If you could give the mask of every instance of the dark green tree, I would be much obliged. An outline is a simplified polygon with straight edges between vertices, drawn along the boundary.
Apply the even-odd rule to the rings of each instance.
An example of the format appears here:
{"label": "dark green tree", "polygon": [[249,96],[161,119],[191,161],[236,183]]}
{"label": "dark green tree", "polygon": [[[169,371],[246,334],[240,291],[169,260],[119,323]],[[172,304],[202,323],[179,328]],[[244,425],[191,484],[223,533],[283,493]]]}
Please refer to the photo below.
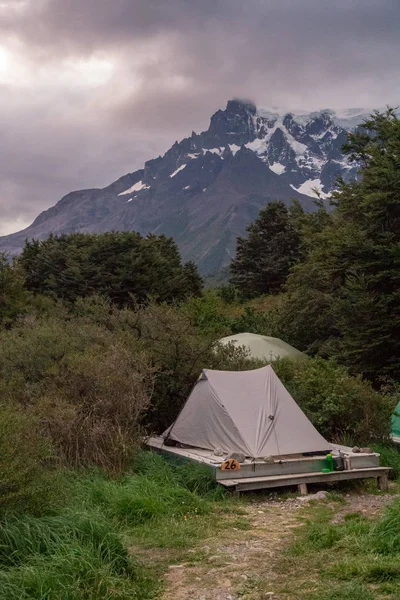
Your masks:
{"label": "dark green tree", "polygon": [[173,239],[163,236],[151,235],[144,237],[135,232],[112,232],[101,234],[75,234],[56,236],[52,235],[44,241],[27,241],[19,261],[25,273],[27,288],[37,294],[44,294],[71,302],[78,298],[98,294],[106,296],[116,305],[123,306],[136,302],[144,302],[150,297],[159,302],[178,302],[189,296],[201,294],[202,282],[195,266],[191,263],[183,264],[177,247]]}
{"label": "dark green tree", "polygon": [[283,202],[271,202],[260,213],[259,218],[249,226],[247,238],[238,237],[236,258],[231,262],[231,283],[236,286],[244,298],[250,298],[266,294],[274,294],[279,293],[288,276],[290,268],[296,261],[299,255],[299,235],[294,225],[294,219],[292,213]]}
{"label": "dark green tree", "polygon": [[288,295],[283,307],[281,319],[286,324],[288,335],[292,342],[321,354],[332,355],[352,369],[378,383],[385,378],[400,379],[400,122],[392,108],[383,113],[377,111],[363,125],[362,130],[351,134],[345,149],[350,158],[361,163],[360,180],[347,183],[341,182],[333,200],[334,210],[322,228],[309,233],[305,259],[294,268],[288,280]]}
{"label": "dark green tree", "polygon": [[0,253],[0,327],[10,325],[16,317],[25,312],[29,299],[29,294],[24,286],[24,274],[22,269],[15,263],[10,263],[7,259],[6,255]]}

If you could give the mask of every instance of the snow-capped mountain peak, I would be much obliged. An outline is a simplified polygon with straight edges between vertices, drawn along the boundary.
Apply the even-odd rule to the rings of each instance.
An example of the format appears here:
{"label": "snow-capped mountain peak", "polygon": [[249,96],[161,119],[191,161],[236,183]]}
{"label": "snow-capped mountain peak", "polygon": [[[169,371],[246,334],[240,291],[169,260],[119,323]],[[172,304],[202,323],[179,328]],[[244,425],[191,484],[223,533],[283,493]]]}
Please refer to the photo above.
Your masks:
{"label": "snow-capped mountain peak", "polygon": [[246,228],[268,202],[279,199],[289,204],[294,197],[308,211],[315,210],[314,197],[327,198],[333,192],[338,176],[348,179],[357,176],[357,165],[348,163],[341,150],[350,130],[366,116],[360,108],[337,112],[327,109],[311,113],[262,109],[247,101],[230,100],[224,110],[219,110],[212,116],[208,130],[174,143],[164,155],[146,162],[144,168],[124,176],[104,189],[85,190],[68,194],[54,206],[40,215],[30,227],[23,231],[0,239],[0,248],[14,254],[19,252],[26,238],[43,239],[51,233],[88,232],[101,232],[109,230],[136,230],[143,234],[152,233],[171,235],[176,239],[184,258],[196,261],[203,273],[215,272],[228,263],[235,252],[236,236],[245,234]]}

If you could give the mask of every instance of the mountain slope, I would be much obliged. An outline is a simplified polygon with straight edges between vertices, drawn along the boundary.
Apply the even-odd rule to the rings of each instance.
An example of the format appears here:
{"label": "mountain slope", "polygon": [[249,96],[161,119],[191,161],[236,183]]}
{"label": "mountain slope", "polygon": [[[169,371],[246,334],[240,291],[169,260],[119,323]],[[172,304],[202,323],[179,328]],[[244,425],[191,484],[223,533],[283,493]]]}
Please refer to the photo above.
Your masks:
{"label": "mountain slope", "polygon": [[307,115],[285,115],[259,110],[251,103],[233,100],[228,102],[226,109],[217,111],[212,117],[208,130],[175,143],[163,156],[147,162],[143,169],[124,176],[104,189],[94,189],[72,192],[60,200],[55,206],[40,214],[31,226],[20,232],[0,238],[0,249],[15,255],[20,251],[26,238],[44,239],[51,233],[90,232],[102,232],[110,230],[135,230],[145,234],[150,232],[171,235],[176,239],[185,260],[195,260],[203,274],[214,273],[228,264],[235,251],[236,237],[244,233],[248,224],[258,215],[259,210],[272,200],[279,199],[289,204],[295,197],[308,212],[314,209],[315,186],[319,189],[322,197],[326,197],[332,190],[339,175],[347,179],[356,175],[356,167],[348,163],[340,151],[347,135],[346,123],[353,125],[358,116],[350,115],[352,120],[338,119],[331,110]]}

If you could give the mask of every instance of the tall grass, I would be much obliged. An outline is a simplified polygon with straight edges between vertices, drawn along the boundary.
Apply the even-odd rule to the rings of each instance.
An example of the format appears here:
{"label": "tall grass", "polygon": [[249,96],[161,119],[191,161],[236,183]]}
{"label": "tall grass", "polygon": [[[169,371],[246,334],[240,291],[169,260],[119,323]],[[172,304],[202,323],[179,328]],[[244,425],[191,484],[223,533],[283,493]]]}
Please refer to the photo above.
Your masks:
{"label": "tall grass", "polygon": [[4,519],[0,532],[0,597],[9,600],[25,599],[40,600],[67,600],[88,598],[95,600],[102,598],[149,598],[154,586],[150,580],[146,580],[142,570],[125,546],[121,529],[97,510],[86,513],[71,510],[65,514],[49,517],[20,517]]}
{"label": "tall grass", "polygon": [[400,455],[399,446],[392,443],[386,444],[377,444],[373,446],[374,451],[380,453],[380,465],[390,467],[392,470],[389,476],[393,479],[400,479]]}
{"label": "tall grass", "polygon": [[360,514],[348,515],[343,524],[334,525],[329,521],[329,511],[318,520],[307,524],[299,534],[299,538],[290,553],[304,560],[319,560],[322,591],[313,596],[313,600],[340,600],[359,598],[365,600],[379,598],[384,594],[390,594],[400,589],[400,500],[395,500],[385,511],[382,517],[376,521],[372,521]]}
{"label": "tall grass", "polygon": [[[53,514],[39,517],[6,514],[0,524],[0,598],[10,600],[96,600],[105,599],[142,600],[156,596],[159,583],[148,567],[140,563],[129,549],[143,533],[168,536],[168,531],[179,530],[179,544],[183,544],[188,530],[187,519],[212,512],[212,501],[221,497],[208,471],[171,466],[159,456],[142,452],[137,459],[136,471],[118,480],[110,480],[101,472],[65,477],[65,484],[68,488],[69,504],[53,507]],[[191,531],[199,535],[199,528]]]}

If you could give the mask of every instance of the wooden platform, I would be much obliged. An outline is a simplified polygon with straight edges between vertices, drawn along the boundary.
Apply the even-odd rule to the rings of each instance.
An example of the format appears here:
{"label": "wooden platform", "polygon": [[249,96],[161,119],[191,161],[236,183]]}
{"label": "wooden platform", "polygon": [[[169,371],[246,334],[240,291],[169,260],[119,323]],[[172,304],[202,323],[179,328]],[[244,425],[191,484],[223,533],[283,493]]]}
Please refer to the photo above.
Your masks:
{"label": "wooden platform", "polygon": [[147,446],[155,450],[174,462],[192,462],[202,464],[208,468],[217,482],[226,488],[237,492],[261,489],[269,489],[290,486],[297,486],[301,494],[307,494],[307,484],[371,478],[376,478],[381,489],[387,489],[388,481],[388,469],[379,466],[379,453],[353,453],[351,448],[332,444],[332,453],[337,456],[340,451],[344,457],[345,470],[328,473],[321,472],[325,465],[325,457],[318,455],[305,456],[301,455],[291,455],[272,457],[272,462],[268,462],[246,458],[240,465],[240,470],[230,471],[220,469],[225,458],[217,456],[212,452],[208,450],[186,446],[165,446],[163,438],[159,436],[148,438],[145,442]]}
{"label": "wooden platform", "polygon": [[376,467],[344,471],[336,471],[329,473],[309,473],[264,477],[256,477],[225,480],[219,480],[219,483],[226,488],[236,492],[292,486],[297,486],[300,494],[307,495],[307,484],[314,483],[328,483],[358,479],[375,478],[377,479],[379,487],[382,491],[387,491],[388,487],[388,474],[391,469],[384,467]]}

